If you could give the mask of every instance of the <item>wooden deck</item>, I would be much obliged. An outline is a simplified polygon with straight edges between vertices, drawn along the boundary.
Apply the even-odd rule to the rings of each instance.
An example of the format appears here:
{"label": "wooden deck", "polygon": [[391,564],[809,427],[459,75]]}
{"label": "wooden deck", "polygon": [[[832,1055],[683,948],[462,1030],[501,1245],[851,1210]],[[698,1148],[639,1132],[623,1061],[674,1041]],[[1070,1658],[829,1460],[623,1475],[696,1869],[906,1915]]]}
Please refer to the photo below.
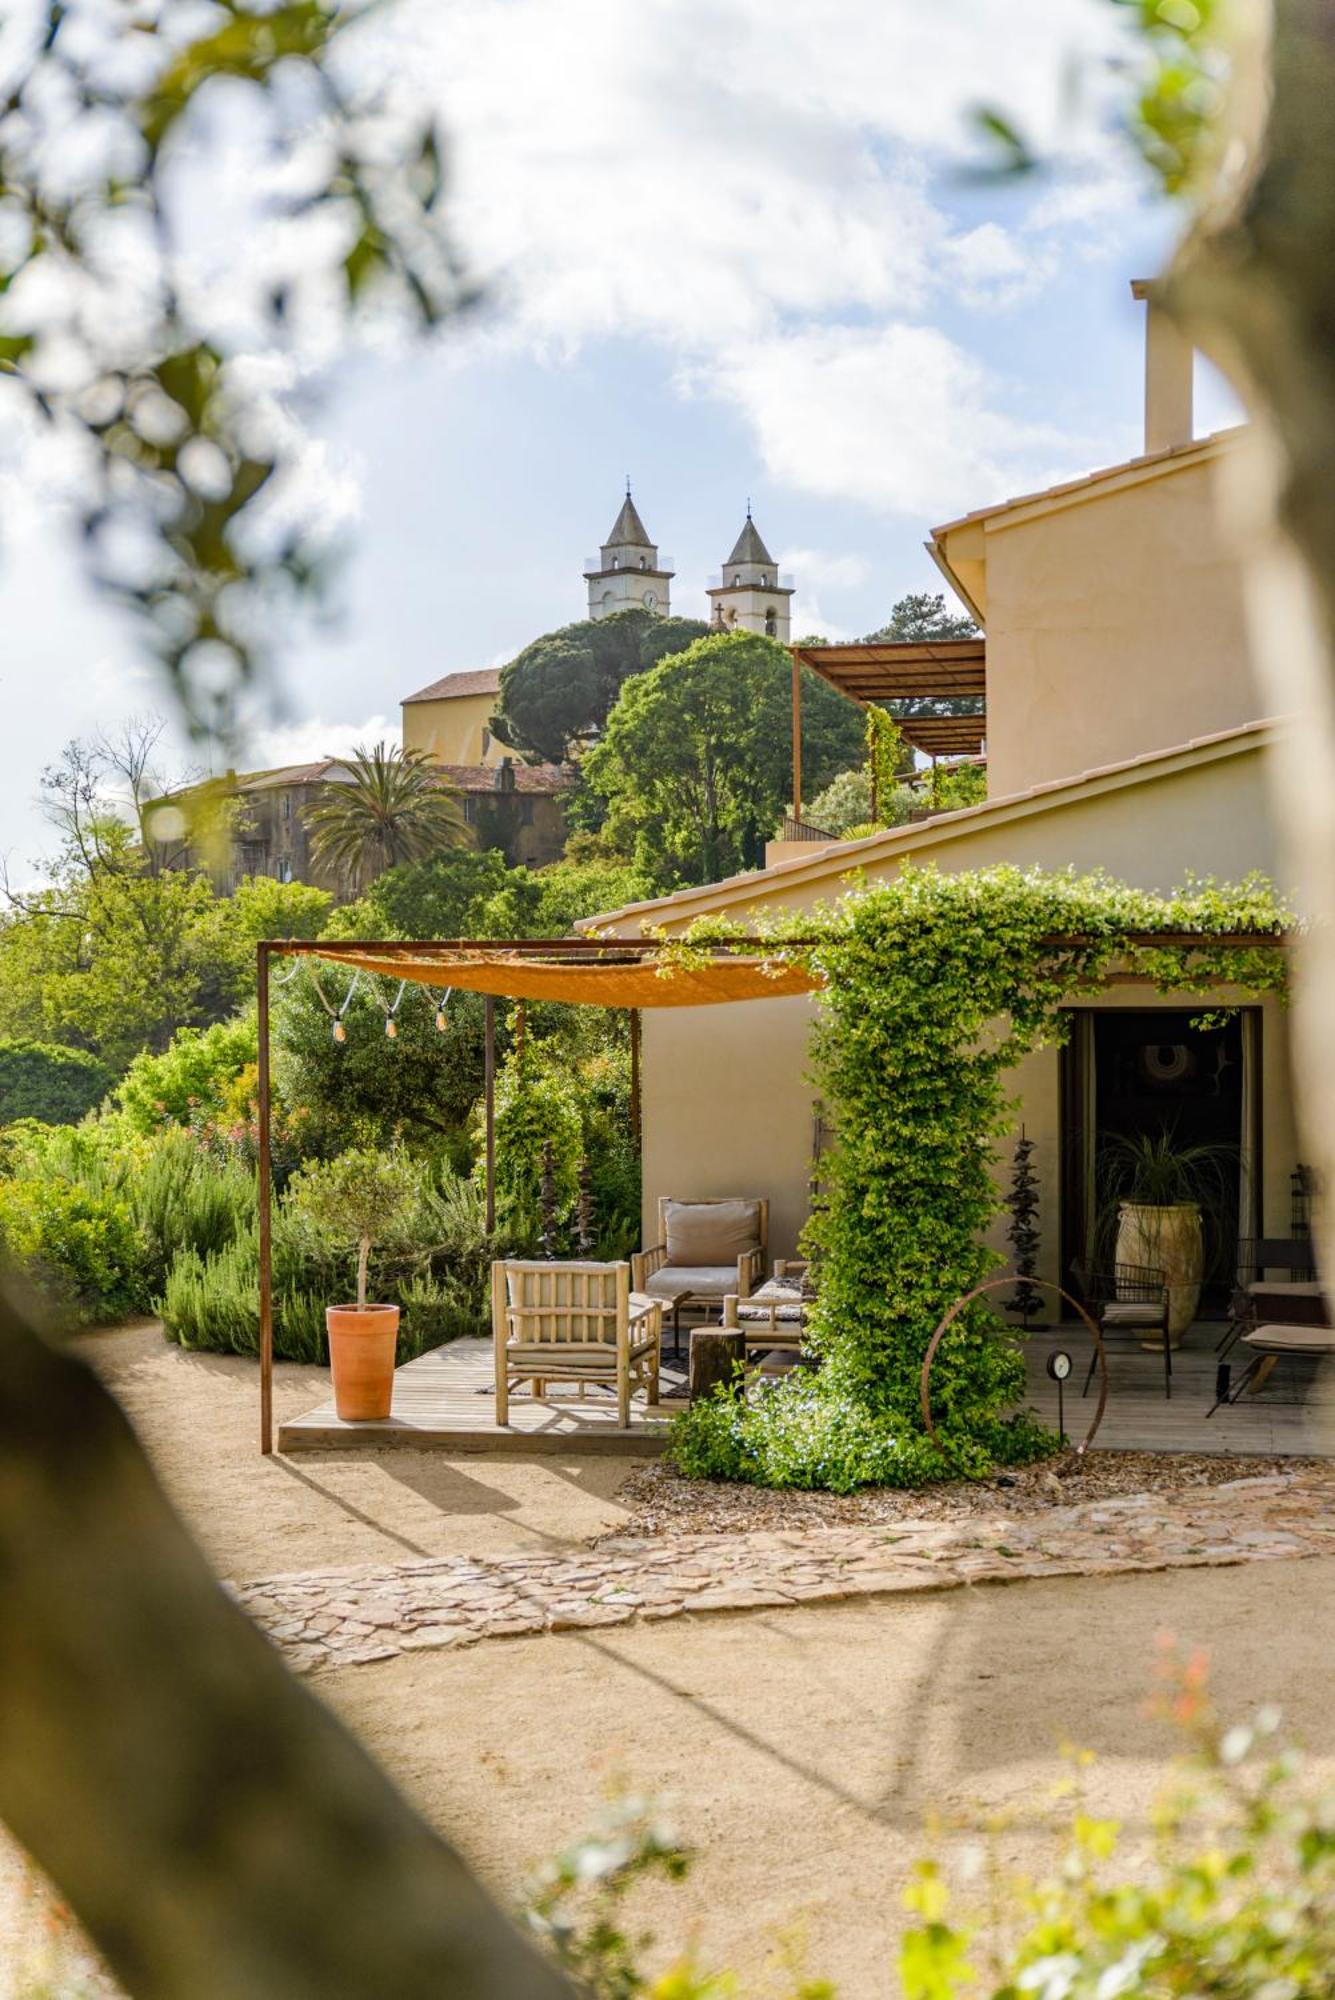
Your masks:
{"label": "wooden deck", "polygon": [[[630,1428],[619,1428],[612,1394],[591,1385],[581,1401],[577,1387],[556,1385],[542,1401],[514,1393],[506,1430],[495,1425],[491,1342],[467,1339],[432,1351],[397,1370],[392,1415],[384,1421],[343,1422],[328,1403],[278,1427],[280,1452],[401,1448],[473,1453],[598,1453],[641,1455],[662,1450],[668,1417],[683,1404],[683,1370],[665,1357],[661,1402],[656,1412],[634,1399]],[[1282,1361],[1260,1394],[1204,1418],[1214,1395],[1216,1325],[1195,1326],[1175,1358],[1173,1398],[1165,1400],[1158,1359],[1122,1344],[1110,1350],[1110,1397],[1094,1448],[1243,1455],[1335,1457],[1335,1367]],[[1097,1383],[1086,1401],[1080,1394],[1089,1349],[1082,1329],[1072,1326],[1031,1336],[1028,1351],[1031,1401],[1050,1423],[1057,1423],[1057,1392],[1044,1367],[1053,1346],[1069,1350],[1075,1365],[1065,1399],[1065,1429],[1077,1443],[1084,1435],[1096,1407]],[[1245,1367],[1245,1350],[1234,1350],[1235,1372]]]}
{"label": "wooden deck", "polygon": [[278,1426],[279,1452],[337,1449],[433,1448],[459,1452],[568,1452],[642,1455],[663,1449],[667,1419],[684,1398],[684,1374],[665,1357],[659,1409],[649,1410],[640,1396],[632,1400],[630,1428],[619,1427],[615,1394],[591,1384],[581,1399],[578,1385],[553,1385],[544,1399],[536,1402],[526,1391],[510,1393],[510,1424],[503,1430],[495,1424],[493,1351],[490,1339],[467,1339],[428,1352],[396,1370],[391,1417],[385,1420],[345,1421],[338,1418],[332,1400],[305,1415]]}

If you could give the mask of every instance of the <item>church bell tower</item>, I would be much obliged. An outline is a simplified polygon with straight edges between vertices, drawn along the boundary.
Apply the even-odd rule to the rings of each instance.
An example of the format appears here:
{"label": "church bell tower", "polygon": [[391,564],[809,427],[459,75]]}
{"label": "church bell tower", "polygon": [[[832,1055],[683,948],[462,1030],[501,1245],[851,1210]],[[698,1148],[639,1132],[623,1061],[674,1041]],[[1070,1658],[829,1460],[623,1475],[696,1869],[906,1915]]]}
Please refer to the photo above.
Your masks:
{"label": "church bell tower", "polygon": [[723,568],[720,581],[707,592],[711,601],[711,624],[722,631],[745,630],[769,636],[785,644],[790,640],[792,586],[781,579],[774,561],[755,526],[748,503],[745,524]]}
{"label": "church bell tower", "polygon": [[666,616],[670,611],[669,590],[673,573],[668,558],[660,562],[658,548],[651,541],[634,504],[628,478],[624,502],[599,556],[585,562],[584,574],[588,590],[588,618],[597,620],[635,607]]}

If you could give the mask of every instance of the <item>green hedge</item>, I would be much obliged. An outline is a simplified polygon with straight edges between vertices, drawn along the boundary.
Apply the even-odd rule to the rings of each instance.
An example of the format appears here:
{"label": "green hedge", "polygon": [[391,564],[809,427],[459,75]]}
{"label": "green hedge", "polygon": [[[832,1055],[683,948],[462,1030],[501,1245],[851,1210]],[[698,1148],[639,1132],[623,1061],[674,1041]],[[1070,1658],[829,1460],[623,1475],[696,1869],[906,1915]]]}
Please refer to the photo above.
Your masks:
{"label": "green hedge", "polygon": [[113,1072],[96,1057],[75,1048],[23,1038],[0,1038],[0,1125],[29,1117],[48,1124],[76,1123],[101,1103],[116,1081]]}

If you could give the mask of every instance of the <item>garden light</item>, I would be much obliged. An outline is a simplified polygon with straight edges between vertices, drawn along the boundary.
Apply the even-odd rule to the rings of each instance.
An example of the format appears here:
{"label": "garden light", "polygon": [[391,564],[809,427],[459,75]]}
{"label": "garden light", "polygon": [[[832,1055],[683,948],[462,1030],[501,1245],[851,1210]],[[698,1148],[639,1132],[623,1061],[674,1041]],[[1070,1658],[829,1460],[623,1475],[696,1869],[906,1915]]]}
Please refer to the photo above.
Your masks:
{"label": "garden light", "polygon": [[1064,1385],[1072,1371],[1072,1356],[1064,1350],[1054,1350],[1047,1358],[1046,1371],[1050,1379],[1054,1381],[1057,1387],[1058,1409],[1058,1433],[1064,1439]]}

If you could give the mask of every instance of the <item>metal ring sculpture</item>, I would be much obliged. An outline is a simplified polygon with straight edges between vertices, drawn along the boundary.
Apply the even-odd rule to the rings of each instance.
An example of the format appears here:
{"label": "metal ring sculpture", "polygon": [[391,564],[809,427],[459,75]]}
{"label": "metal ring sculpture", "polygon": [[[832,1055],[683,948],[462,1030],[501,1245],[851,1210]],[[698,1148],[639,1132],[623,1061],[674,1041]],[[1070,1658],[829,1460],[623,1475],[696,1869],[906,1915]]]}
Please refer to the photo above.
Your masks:
{"label": "metal ring sculpture", "polygon": [[[930,1391],[931,1373],[938,1349],[945,1335],[967,1305],[976,1299],[995,1290],[1014,1287],[1017,1279],[1013,1275],[990,1280],[977,1286],[956,1300],[935,1329],[924,1357],[920,1379],[920,1403],[925,1428],[932,1442],[940,1444],[930,1411]],[[1075,1310],[1088,1328],[1094,1344],[1100,1371],[1099,1397],[1093,1420],[1085,1437],[1076,1450],[1076,1458],[1082,1458],[1095,1437],[1105,1413],[1109,1390],[1109,1382],[1106,1349],[1098,1326],[1085,1307],[1066,1290],[1052,1282],[1031,1278],[1030,1283],[1059,1297]]]}

